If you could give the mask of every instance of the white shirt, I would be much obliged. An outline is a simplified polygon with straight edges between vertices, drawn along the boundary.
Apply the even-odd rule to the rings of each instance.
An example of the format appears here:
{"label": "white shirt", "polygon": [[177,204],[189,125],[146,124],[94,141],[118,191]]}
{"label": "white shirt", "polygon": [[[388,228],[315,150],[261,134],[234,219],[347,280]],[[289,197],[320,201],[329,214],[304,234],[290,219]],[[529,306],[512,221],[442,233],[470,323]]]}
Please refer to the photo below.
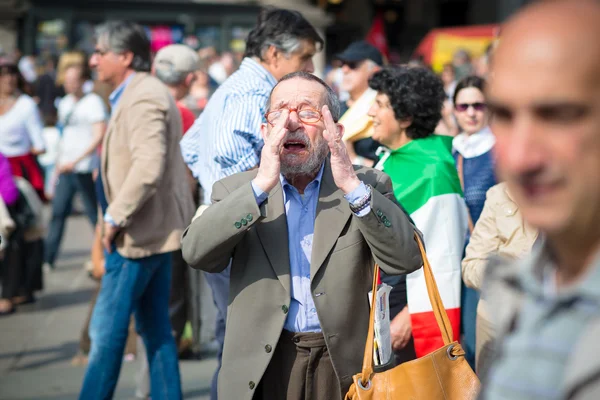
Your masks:
{"label": "white shirt", "polygon": [[39,151],[43,151],[45,146],[42,134],[43,126],[41,118],[36,104],[31,97],[23,94],[17,100],[11,109],[0,117],[0,153],[7,157],[13,157],[26,155],[30,153],[32,149]]}
{"label": "white shirt", "polygon": [[467,135],[466,133],[462,133],[456,136],[453,140],[453,148],[461,154],[465,159],[477,157],[491,150],[495,144],[495,137],[489,127],[485,127],[472,135]]}
{"label": "white shirt", "polygon": [[[62,133],[60,141],[59,150],[58,164],[73,161],[81,156],[91,144],[93,140],[93,124],[107,120],[107,111],[104,103],[100,97],[96,93],[91,93],[86,95],[77,102],[73,95],[67,95],[59,102],[58,112],[59,122],[62,126]],[[74,172],[81,173],[88,173],[93,171],[99,164],[99,155],[95,152],[89,156],[78,162],[75,167]]]}

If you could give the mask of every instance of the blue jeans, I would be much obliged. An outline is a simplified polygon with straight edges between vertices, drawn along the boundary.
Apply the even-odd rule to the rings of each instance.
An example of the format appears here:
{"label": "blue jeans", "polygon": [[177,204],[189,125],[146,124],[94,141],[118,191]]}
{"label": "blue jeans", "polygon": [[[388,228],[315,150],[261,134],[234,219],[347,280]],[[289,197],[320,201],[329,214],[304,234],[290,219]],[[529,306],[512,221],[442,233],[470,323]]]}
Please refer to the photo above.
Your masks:
{"label": "blue jeans", "polygon": [[89,362],[79,400],[111,399],[113,395],[119,376],[131,312],[135,315],[137,331],[143,338],[150,368],[151,394],[153,400],[178,400],[182,398],[176,345],[172,334],[168,308],[171,276],[171,253],[155,255],[140,259],[128,259],[121,256],[113,249],[112,253],[106,255],[106,270],[90,325],[91,350],[89,356]]}
{"label": "blue jeans", "polygon": [[66,219],[70,216],[72,209],[72,202],[76,193],[80,193],[82,199],[86,214],[92,226],[96,225],[98,213],[97,208],[96,192],[91,173],[66,173],[59,176],[52,201],[52,216],[46,241],[46,246],[45,262],[53,265],[57,257],[64,231]]}
{"label": "blue jeans", "polygon": [[211,400],[217,400],[218,376],[221,366],[223,349],[225,334],[227,310],[229,291],[230,264],[225,270],[219,273],[205,273],[205,278],[212,291],[214,303],[217,309],[216,324],[216,330],[215,335],[219,345],[217,356],[218,365],[213,377],[211,385]]}
{"label": "blue jeans", "polygon": [[465,358],[474,371],[475,370],[476,328],[476,324],[477,308],[479,300],[479,292],[471,288],[466,287],[463,281],[462,285],[461,298],[461,319],[462,331],[464,335],[463,340],[463,347],[465,351]]}

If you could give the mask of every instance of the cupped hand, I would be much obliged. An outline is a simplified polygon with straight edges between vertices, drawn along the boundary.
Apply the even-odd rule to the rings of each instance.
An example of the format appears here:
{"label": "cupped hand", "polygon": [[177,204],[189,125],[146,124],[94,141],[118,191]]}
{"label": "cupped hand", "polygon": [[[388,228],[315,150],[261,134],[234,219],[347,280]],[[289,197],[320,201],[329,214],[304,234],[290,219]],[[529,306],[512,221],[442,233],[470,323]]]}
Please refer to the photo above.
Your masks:
{"label": "cupped hand", "polygon": [[323,105],[322,114],[325,127],[323,135],[329,146],[331,154],[331,168],[333,177],[337,187],[346,194],[350,193],[360,185],[360,181],[355,172],[352,162],[345,145],[342,140],[343,132],[341,125],[336,124],[327,105]]}
{"label": "cupped hand", "polygon": [[289,110],[282,110],[282,114],[266,139],[262,150],[261,159],[257,175],[253,181],[259,188],[265,192],[270,192],[279,182],[281,164],[280,163],[280,155],[287,129],[287,125],[289,117]]}

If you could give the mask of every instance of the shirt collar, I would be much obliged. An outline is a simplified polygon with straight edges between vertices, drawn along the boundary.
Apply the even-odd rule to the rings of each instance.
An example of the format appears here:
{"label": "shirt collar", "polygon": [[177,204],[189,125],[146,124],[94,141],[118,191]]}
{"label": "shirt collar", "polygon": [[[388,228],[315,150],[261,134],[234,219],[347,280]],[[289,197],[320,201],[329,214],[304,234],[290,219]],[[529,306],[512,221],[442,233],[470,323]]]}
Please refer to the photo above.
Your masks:
{"label": "shirt collar", "polygon": [[133,73],[127,77],[109,96],[109,101],[111,105],[111,108],[115,108],[121,96],[125,89],[131,81],[136,74],[134,73]]}
{"label": "shirt collar", "polygon": [[[307,186],[307,187],[313,183],[314,182],[316,182],[318,186],[319,185],[320,185],[322,178],[322,174],[323,176],[325,162],[324,161],[317,175]],[[289,187],[291,188],[293,187],[281,173],[280,176],[280,181],[283,188]]]}
{"label": "shirt collar", "polygon": [[597,288],[600,287],[600,252],[596,253],[589,269],[580,280],[580,281],[558,291],[549,291],[547,285],[555,283],[554,279],[556,268],[552,250],[546,240],[541,239],[539,243],[533,248],[532,253],[531,263],[527,264],[527,268],[523,268],[520,274],[524,289],[528,292],[536,296],[544,298],[552,297],[566,300],[576,297],[585,298],[599,305],[600,305],[600,293]]}
{"label": "shirt collar", "polygon": [[468,136],[466,133],[461,133],[454,138],[452,144],[454,149],[460,153],[465,158],[474,158],[486,153],[493,148],[495,141],[495,137],[489,127],[486,126],[478,132]]}
{"label": "shirt collar", "polygon": [[264,80],[273,88],[277,83],[277,81],[269,71],[260,64],[260,63],[249,57],[245,57],[240,66],[239,70],[245,70],[259,76]]}

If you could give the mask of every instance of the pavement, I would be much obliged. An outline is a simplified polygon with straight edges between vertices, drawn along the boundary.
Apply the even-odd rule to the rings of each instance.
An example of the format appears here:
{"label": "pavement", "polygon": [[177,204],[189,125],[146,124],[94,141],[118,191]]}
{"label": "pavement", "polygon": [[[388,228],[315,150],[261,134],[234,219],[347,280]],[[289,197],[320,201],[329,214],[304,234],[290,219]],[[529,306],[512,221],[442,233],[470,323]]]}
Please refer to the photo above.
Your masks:
{"label": "pavement", "polygon": [[[18,311],[10,316],[0,317],[0,400],[68,400],[77,399],[85,371],[85,367],[71,365],[71,360],[77,353],[80,333],[87,314],[89,300],[96,284],[83,269],[83,265],[89,258],[89,250],[92,239],[92,229],[83,215],[69,218],[60,257],[54,271],[44,275],[45,290],[37,295],[37,303],[19,307]],[[217,363],[213,356],[201,360],[181,361],[180,366],[184,398],[194,400],[209,400],[210,382]],[[135,378],[140,365],[139,360],[123,363],[114,399],[134,399],[136,383]]]}

